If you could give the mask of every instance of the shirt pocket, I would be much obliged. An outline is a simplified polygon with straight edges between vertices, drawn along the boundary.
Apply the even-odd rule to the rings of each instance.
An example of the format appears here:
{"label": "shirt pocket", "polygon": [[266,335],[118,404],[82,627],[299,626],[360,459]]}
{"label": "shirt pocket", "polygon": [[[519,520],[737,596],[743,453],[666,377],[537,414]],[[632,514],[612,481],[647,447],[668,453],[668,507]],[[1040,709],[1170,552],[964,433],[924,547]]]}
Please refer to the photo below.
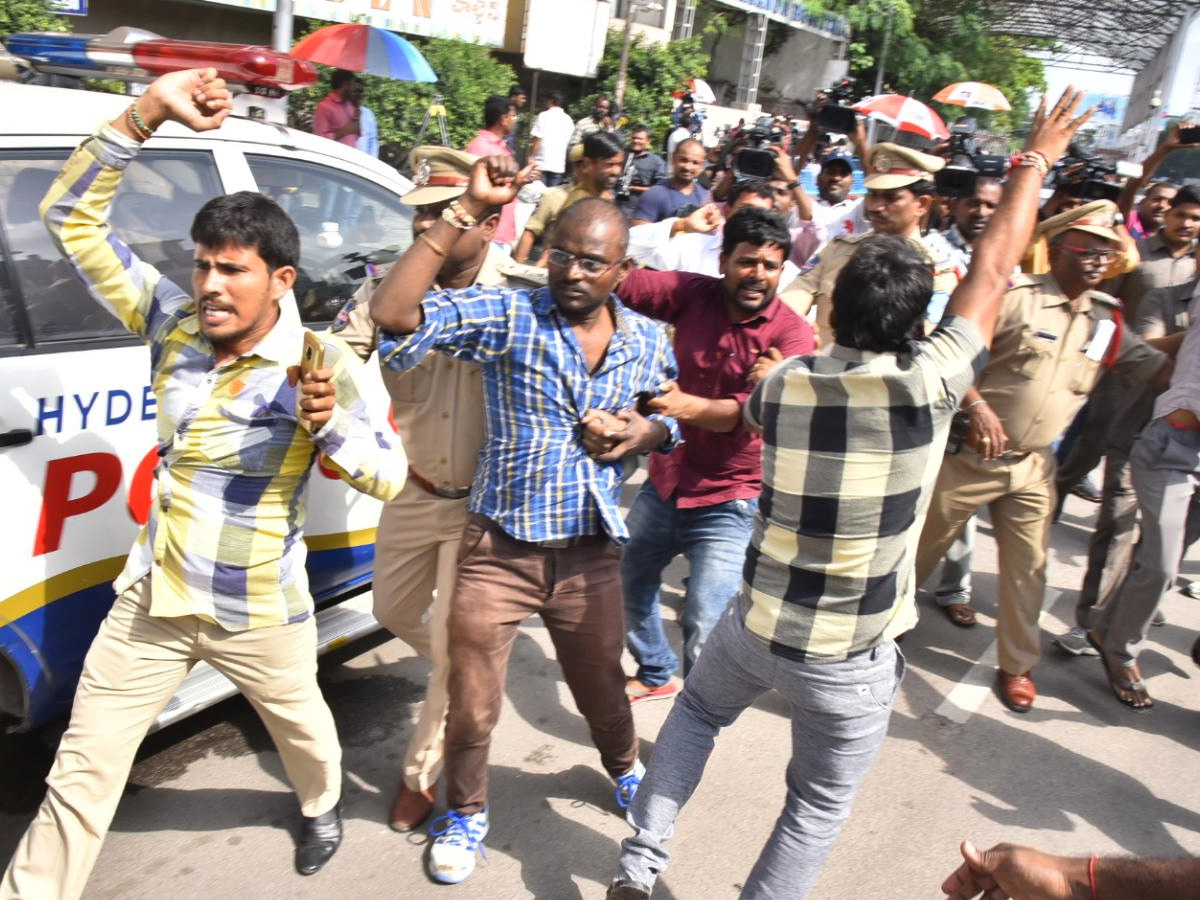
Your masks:
{"label": "shirt pocket", "polygon": [[416,366],[400,374],[390,385],[393,402],[401,405],[412,405],[424,403],[428,400],[432,392],[436,356],[432,354]]}
{"label": "shirt pocket", "polygon": [[1089,394],[1095,386],[1101,375],[1102,362],[1091,359],[1081,350],[1078,355],[1075,367],[1070,380],[1070,389],[1077,395]]}
{"label": "shirt pocket", "polygon": [[1032,331],[1023,333],[1015,355],[1013,369],[1017,375],[1031,380],[1037,377],[1042,368],[1049,360],[1058,341],[1048,341],[1037,336]]}
{"label": "shirt pocket", "polygon": [[275,475],[281,470],[284,457],[290,448],[297,426],[297,419],[270,407],[252,410],[232,405],[221,404],[218,409],[221,422],[201,445],[200,451],[210,462],[223,468],[243,470],[246,474],[259,474],[269,470]]}

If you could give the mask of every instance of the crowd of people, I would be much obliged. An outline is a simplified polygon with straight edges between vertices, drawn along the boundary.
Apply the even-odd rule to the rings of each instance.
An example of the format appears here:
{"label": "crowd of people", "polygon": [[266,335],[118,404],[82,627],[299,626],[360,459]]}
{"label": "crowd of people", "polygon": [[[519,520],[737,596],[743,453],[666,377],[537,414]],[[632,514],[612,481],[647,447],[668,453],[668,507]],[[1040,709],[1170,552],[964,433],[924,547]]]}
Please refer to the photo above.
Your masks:
{"label": "crowd of people", "polygon": [[[488,749],[500,715],[510,653],[521,621],[539,615],[630,827],[606,895],[611,900],[647,899],[667,867],[676,818],[701,779],[717,733],[771,689],[790,701],[793,737],[783,809],[741,892],[743,898],[804,898],[820,871],[883,740],[906,662],[897,642],[917,624],[917,590],[928,580],[938,608],[960,627],[976,625],[970,583],[974,514],[987,505],[999,550],[997,697],[1017,714],[1034,706],[1047,555],[1057,498],[1106,458],[1103,493],[1075,630],[1057,639],[1066,651],[1099,655],[1116,700],[1140,712],[1153,706],[1137,664],[1154,614],[1195,534],[1190,515],[1200,469],[1200,338],[1187,329],[1198,280],[1200,192],[1148,180],[1180,139],[1173,133],[1117,201],[1086,199],[1069,184],[1042,207],[1041,186],[1087,116],[1074,90],[1040,111],[1004,178],[980,177],[938,215],[939,150],[848,137],[866,171],[864,197],[851,196],[855,159],[843,149],[820,150],[818,128],[763,148],[731,137],[717,152],[686,132],[659,158],[643,125],[619,131],[607,97],[576,122],[551,92],[524,148],[512,140],[525,91],[486,100],[479,133],[465,150],[420,146],[411,154],[414,243],[395,262],[372,273],[324,336],[325,364],[311,371],[295,367],[305,334],[290,293],[300,250],[294,225],[268,198],[244,192],[211,200],[192,224],[196,266],[190,293],[143,264],[107,223],[124,168],[163,121],[216,129],[230,110],[228,90],[212,70],[167,74],[73,154],[41,206],[49,231],[97,300],[150,345],[160,444],[157,500],[117,585],[118,600],[90,650],[44,802],[0,881],[1,899],[81,896],[141,738],[195,660],[205,659],[233,680],[264,719],[301,803],[296,869],[314,874],[341,842],[339,741],[316,682],[312,606],[304,574],[304,478],[317,453],[352,486],[386,501],[377,536],[373,600],[378,621],[434,664],[388,821],[403,833],[429,821],[441,785],[448,810],[430,823],[429,876],[446,884],[469,879],[489,830]],[[962,866],[942,886],[951,897],[1068,896],[1082,877],[1118,898],[1140,883],[1168,892],[1196,874],[1189,860],[1132,874],[1121,861],[1068,860],[1004,846],[983,853],[965,843]],[[342,142],[363,137],[353,75],[318,107],[317,131]],[[382,368],[399,438],[378,426],[355,386],[354,370],[375,357]],[[660,612],[663,571],[679,555],[688,561],[679,658]],[[641,759],[631,704],[674,700],[649,760]],[[619,489],[646,455],[649,475],[623,516]],[[520,196],[535,181],[546,189],[523,223]],[[797,170],[818,167],[816,198],[803,191]]]}

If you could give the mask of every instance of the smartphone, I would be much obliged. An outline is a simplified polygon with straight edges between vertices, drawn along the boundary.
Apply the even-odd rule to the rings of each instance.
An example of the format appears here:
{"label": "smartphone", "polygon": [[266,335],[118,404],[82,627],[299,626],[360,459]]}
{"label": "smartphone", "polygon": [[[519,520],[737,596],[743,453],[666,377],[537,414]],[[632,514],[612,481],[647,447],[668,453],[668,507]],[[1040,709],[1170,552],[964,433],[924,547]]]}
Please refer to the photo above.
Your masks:
{"label": "smartphone", "polygon": [[305,376],[317,369],[324,368],[324,344],[316,334],[306,330],[304,336],[301,364],[301,380],[303,381]]}
{"label": "smartphone", "polygon": [[1193,144],[1200,143],[1200,126],[1179,128],[1178,135],[1182,144]]}

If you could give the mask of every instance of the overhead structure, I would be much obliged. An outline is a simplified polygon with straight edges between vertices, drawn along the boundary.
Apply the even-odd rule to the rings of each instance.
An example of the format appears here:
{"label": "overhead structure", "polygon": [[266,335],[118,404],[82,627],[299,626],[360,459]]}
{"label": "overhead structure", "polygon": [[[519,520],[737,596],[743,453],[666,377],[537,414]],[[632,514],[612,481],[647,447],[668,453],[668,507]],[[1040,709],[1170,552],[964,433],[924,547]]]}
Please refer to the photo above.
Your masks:
{"label": "overhead structure", "polygon": [[1198,4],[1185,0],[991,0],[992,32],[1030,39],[1030,47],[1049,62],[1089,70],[1134,74],[1142,69],[1180,26],[1185,16],[1195,11]]}

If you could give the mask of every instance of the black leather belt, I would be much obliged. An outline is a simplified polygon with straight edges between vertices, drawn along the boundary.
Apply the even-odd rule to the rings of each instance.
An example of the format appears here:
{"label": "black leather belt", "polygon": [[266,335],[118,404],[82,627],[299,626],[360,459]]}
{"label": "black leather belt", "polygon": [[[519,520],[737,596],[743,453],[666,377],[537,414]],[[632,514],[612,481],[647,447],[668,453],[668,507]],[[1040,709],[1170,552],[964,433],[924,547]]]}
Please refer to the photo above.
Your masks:
{"label": "black leather belt", "polygon": [[426,492],[445,499],[462,499],[468,497],[471,491],[471,487],[457,488],[446,488],[437,486],[420,475],[410,465],[408,471],[408,477]]}
{"label": "black leather belt", "polygon": [[601,543],[607,540],[607,535],[603,533],[584,535],[568,538],[544,540],[540,541],[520,541],[522,543],[542,549],[564,549]]}

